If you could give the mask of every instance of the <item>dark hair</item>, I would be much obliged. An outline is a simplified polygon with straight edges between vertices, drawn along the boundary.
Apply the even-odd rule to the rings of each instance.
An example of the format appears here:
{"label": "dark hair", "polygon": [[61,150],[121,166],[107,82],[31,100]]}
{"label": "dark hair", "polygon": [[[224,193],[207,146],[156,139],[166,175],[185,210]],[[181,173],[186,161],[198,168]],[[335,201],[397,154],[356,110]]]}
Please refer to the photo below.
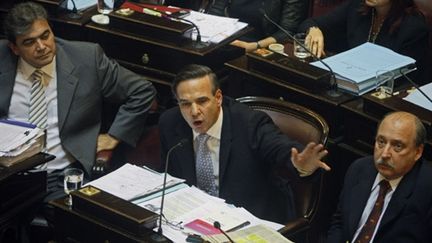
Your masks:
{"label": "dark hair", "polygon": [[212,94],[214,95],[219,88],[219,83],[217,79],[216,75],[209,67],[202,65],[195,64],[191,64],[186,66],[178,72],[176,76],[174,77],[172,85],[172,91],[174,95],[177,95],[177,88],[180,83],[187,80],[199,78],[204,77],[208,75],[212,84]]}
{"label": "dark hair", "polygon": [[426,141],[427,133],[426,129],[423,124],[421,120],[416,116],[410,113],[406,112],[394,111],[396,112],[391,112],[385,115],[378,125],[378,130],[382,123],[387,117],[397,113],[405,113],[410,115],[414,120],[414,121],[416,132],[415,140],[414,140],[416,147],[417,147],[425,143]]}
{"label": "dark hair", "polygon": [[27,33],[30,29],[35,20],[42,19],[47,20],[48,16],[46,10],[39,4],[31,2],[24,2],[16,5],[11,9],[5,18],[4,23],[4,30],[6,37],[10,42],[15,43],[16,41],[16,36],[21,35]]}
{"label": "dark hair", "polygon": [[[391,0],[391,6],[385,21],[386,21],[389,26],[389,33],[391,34],[395,32],[399,27],[401,23],[403,18],[407,15],[422,15],[422,14],[417,7],[413,0]],[[373,8],[368,6],[363,2],[360,7],[359,11],[362,15],[366,15],[371,12]]]}

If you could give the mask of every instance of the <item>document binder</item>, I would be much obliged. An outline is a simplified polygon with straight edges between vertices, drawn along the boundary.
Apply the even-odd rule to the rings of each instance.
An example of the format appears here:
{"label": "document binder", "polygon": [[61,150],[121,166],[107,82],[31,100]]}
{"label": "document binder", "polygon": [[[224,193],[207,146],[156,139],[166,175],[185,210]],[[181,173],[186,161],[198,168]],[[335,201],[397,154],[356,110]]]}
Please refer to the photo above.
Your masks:
{"label": "document binder", "polygon": [[159,215],[146,209],[138,206],[130,202],[115,196],[92,186],[88,186],[71,193],[72,197],[73,209],[84,214],[89,217],[97,219],[111,225],[122,229],[138,236],[143,236],[148,234],[152,228],[156,227],[156,223]]}

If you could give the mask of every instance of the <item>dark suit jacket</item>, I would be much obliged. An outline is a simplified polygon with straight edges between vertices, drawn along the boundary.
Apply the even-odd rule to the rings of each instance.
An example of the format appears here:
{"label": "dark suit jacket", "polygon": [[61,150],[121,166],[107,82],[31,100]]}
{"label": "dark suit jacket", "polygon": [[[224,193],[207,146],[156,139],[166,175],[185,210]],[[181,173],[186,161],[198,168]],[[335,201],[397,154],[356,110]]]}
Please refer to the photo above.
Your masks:
{"label": "dark suit jacket", "polygon": [[[83,167],[89,172],[95,160],[97,137],[100,131],[102,119],[102,102],[121,104],[120,108],[108,132],[115,137],[131,145],[135,145],[144,127],[145,118],[153,100],[155,91],[151,83],[143,79],[137,75],[123,68],[115,62],[106,57],[103,51],[97,44],[67,41],[56,37],[56,44],[57,50],[56,59],[59,131],[62,145],[75,159],[82,163]],[[0,40],[0,117],[7,117],[15,80],[18,59],[7,46],[7,40]]]}
{"label": "dark suit jacket", "polygon": [[[325,49],[332,52],[341,52],[355,47],[368,41],[369,32],[372,21],[371,13],[362,16],[358,11],[363,0],[348,0],[325,15],[320,16],[308,19],[300,25],[298,32],[307,32],[310,27],[315,26],[319,27],[322,31],[325,39]],[[403,18],[399,28],[393,34],[389,33],[390,24],[386,21],[384,22],[380,32],[376,39],[375,43],[388,48],[394,51],[411,57],[415,59],[418,69],[416,76],[415,74],[416,81],[425,82],[431,79],[430,74],[427,70],[428,56],[427,57],[428,43],[428,29],[424,17],[420,15],[408,15]]]}
{"label": "dark suit jacket", "polygon": [[[393,195],[384,214],[375,237],[374,243],[382,242],[386,243],[390,242],[395,243],[412,243],[432,242],[432,163],[427,161],[419,160],[409,173],[404,176]],[[374,181],[377,174],[372,157],[367,157],[358,160],[351,165],[346,175],[343,189],[341,194],[337,211],[334,216],[328,235],[327,242],[332,243],[351,241],[356,231],[363,211],[369,196]]]}
{"label": "dark suit jacket", "polygon": [[[298,176],[290,160],[290,150],[293,146],[300,147],[296,142],[292,141],[282,134],[265,113],[252,110],[243,104],[238,103],[230,99],[224,98],[223,103],[223,122],[222,127],[219,168],[220,172],[219,178],[220,182],[219,197],[224,198],[229,203],[244,207],[258,217],[281,222],[293,216],[291,196],[283,200],[281,193],[271,184],[269,173],[272,165],[276,164],[288,166],[293,174],[293,178]],[[162,154],[164,162],[167,150],[184,138],[188,139],[187,144],[173,151],[170,158],[169,173],[175,176],[184,178],[189,185],[196,185],[195,161],[192,130],[183,118],[177,106],[165,112],[160,118]]]}

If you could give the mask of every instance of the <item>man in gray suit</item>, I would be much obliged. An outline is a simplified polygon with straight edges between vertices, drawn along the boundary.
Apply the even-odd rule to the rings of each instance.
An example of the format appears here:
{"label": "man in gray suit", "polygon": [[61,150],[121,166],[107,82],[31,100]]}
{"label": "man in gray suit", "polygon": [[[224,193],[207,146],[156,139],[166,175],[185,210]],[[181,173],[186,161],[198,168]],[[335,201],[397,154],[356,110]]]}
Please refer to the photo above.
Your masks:
{"label": "man in gray suit", "polygon": [[[62,190],[61,184],[55,183],[66,167],[80,167],[89,175],[95,160],[97,151],[113,149],[121,141],[134,146],[142,133],[146,116],[155,95],[155,90],[150,82],[122,67],[116,62],[108,58],[98,44],[68,41],[55,37],[48,23],[46,10],[40,5],[31,2],[19,3],[11,9],[4,21],[4,27],[7,40],[0,40],[0,117],[24,121],[31,121],[32,117],[31,113],[32,83],[38,71],[44,91],[42,98],[45,108],[44,121],[41,126],[38,121],[34,123],[47,130],[47,141],[46,148],[47,152],[55,155],[56,159],[42,166],[39,170],[44,170],[48,172],[48,192],[52,194]],[[121,105],[113,122],[106,134],[100,134],[102,118],[102,103],[113,103]]]}

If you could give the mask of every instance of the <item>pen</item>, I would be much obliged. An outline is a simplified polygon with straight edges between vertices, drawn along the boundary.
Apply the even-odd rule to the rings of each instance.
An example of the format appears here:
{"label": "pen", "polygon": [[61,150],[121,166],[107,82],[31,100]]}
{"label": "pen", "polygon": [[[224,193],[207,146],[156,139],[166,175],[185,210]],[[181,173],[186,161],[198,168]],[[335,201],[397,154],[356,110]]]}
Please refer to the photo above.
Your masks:
{"label": "pen", "polygon": [[251,224],[249,223],[251,222],[247,221],[243,223],[228,230],[225,232],[232,232],[240,229],[249,225]]}

